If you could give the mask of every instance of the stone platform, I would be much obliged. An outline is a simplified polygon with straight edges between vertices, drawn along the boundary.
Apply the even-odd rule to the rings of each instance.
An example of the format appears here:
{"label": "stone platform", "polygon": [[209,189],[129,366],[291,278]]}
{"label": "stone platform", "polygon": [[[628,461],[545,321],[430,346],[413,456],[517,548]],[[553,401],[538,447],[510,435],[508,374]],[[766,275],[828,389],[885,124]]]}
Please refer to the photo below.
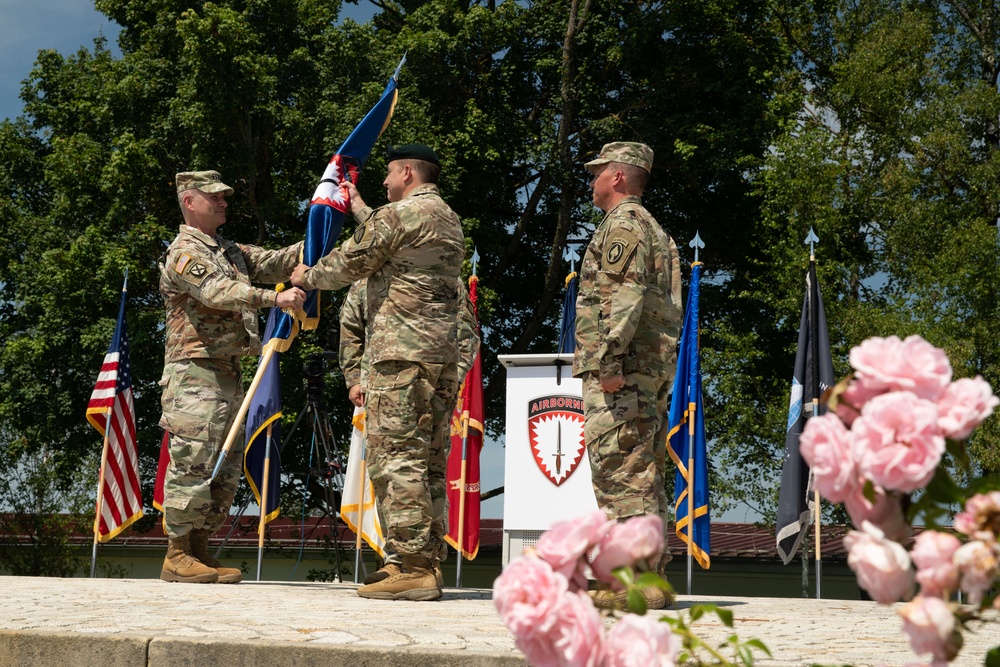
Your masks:
{"label": "stone platform", "polygon": [[[450,667],[509,666],[526,664],[495,612],[487,589],[446,589],[443,601],[426,603],[368,601],[356,596],[353,584],[250,582],[234,585],[172,585],[158,580],[71,579],[0,577],[0,667],[83,667],[292,666],[299,667],[338,666],[361,667],[446,665]],[[758,665],[854,664],[899,666],[916,661],[901,630],[901,621],[892,610],[868,601],[680,596],[679,609],[698,602],[715,602],[734,611],[735,631],[742,639],[759,638],[768,645],[775,657],[758,656]],[[954,665],[969,667],[980,666],[986,649],[1000,642],[1000,625],[994,623],[966,635],[966,648]],[[721,644],[731,632],[712,615],[695,623],[701,637]]]}

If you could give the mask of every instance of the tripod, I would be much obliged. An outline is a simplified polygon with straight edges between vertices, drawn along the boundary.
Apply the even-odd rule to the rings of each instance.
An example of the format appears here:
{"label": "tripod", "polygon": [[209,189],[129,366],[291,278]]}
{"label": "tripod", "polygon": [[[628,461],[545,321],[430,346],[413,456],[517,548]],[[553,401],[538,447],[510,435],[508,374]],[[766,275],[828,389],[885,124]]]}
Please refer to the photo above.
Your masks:
{"label": "tripod", "polygon": [[[322,486],[326,508],[326,515],[334,540],[337,580],[343,583],[341,556],[341,549],[337,519],[339,512],[338,494],[342,493],[344,482],[344,458],[333,434],[324,400],[325,376],[325,358],[334,354],[330,352],[309,355],[303,367],[303,373],[306,378],[306,403],[279,447],[278,452],[282,454],[300,426],[307,417],[311,432],[309,456],[309,466],[305,472],[304,496],[309,493],[310,480],[315,477]],[[234,514],[230,529],[214,556],[217,557],[232,535],[253,498],[249,495]],[[301,539],[303,547],[307,535],[302,530]]]}

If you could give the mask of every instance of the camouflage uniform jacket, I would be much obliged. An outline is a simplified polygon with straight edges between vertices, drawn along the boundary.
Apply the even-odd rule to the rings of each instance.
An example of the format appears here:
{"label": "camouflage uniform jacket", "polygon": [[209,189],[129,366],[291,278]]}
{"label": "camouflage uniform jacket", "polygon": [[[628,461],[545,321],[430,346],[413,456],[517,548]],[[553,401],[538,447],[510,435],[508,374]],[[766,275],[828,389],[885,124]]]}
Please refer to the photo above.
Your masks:
{"label": "camouflage uniform jacket", "polygon": [[457,320],[460,308],[459,276],[464,254],[464,238],[459,218],[440,197],[436,184],[422,184],[404,198],[373,211],[367,206],[354,213],[359,224],[353,237],[325,256],[304,274],[303,285],[306,289],[337,289],[367,277],[365,309],[367,364],[390,360],[405,360],[432,363],[454,363],[457,359]]}
{"label": "camouflage uniform jacket", "polygon": [[[351,285],[340,312],[340,335],[339,360],[347,389],[359,384],[365,387],[368,364],[364,356],[366,338],[372,334],[366,327],[366,316],[367,292],[366,280],[361,280]],[[467,289],[462,281],[458,281],[460,296],[463,305],[459,311],[457,338],[458,348],[458,375],[460,382],[473,365],[480,346],[480,338],[478,333],[472,304]]]}
{"label": "camouflage uniform jacket", "polygon": [[676,361],[676,346],[683,317],[679,257],[675,244],[635,196],[628,196],[608,212],[595,232],[581,262],[576,324],[576,349],[573,367],[574,377],[595,370],[602,379],[633,373],[656,377],[670,372]]}
{"label": "camouflage uniform jacket", "polygon": [[179,233],[160,260],[160,291],[165,303],[166,313],[165,363],[192,358],[224,359],[259,353],[261,346],[256,309],[275,305],[277,291],[251,286],[251,280],[263,283],[277,283],[289,277],[298,260],[301,243],[278,250],[267,250],[254,246],[233,243],[218,236],[214,238],[190,226],[181,225]]}

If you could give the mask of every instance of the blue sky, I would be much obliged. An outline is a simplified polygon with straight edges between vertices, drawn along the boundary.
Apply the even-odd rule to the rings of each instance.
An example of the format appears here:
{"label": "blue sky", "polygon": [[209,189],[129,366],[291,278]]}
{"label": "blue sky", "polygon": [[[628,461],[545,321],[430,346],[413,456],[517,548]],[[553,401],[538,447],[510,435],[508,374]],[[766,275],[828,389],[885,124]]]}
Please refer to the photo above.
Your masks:
{"label": "blue sky", "polygon": [[0,101],[0,118],[14,118],[21,113],[22,103],[18,96],[22,82],[30,73],[39,50],[54,49],[65,55],[76,52],[81,46],[92,50],[94,39],[103,34],[112,48],[116,50],[117,25],[95,10],[91,0],[0,0]]}

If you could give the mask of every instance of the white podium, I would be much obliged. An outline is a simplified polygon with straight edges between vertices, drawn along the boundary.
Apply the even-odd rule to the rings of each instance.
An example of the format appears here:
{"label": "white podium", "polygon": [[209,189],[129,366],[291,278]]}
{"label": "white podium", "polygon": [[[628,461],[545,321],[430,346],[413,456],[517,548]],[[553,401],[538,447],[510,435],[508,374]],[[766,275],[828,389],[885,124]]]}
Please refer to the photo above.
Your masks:
{"label": "white podium", "polygon": [[499,355],[498,360],[507,368],[504,505],[503,565],[522,554],[525,548],[535,545],[541,534],[556,522],[585,514],[598,508],[592,485],[591,470],[584,441],[583,422],[582,382],[571,376],[573,354],[530,355]]}

